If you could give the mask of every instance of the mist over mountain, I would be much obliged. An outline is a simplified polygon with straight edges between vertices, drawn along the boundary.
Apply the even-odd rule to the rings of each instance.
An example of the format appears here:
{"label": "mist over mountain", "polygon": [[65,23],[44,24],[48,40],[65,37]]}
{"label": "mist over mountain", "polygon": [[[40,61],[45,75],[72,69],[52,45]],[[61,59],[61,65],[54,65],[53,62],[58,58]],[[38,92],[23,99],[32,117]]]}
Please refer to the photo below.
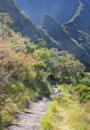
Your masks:
{"label": "mist over mountain", "polygon": [[42,20],[44,14],[47,13],[54,17],[55,18],[61,23],[66,21],[70,19],[70,18],[74,13],[77,7],[78,7],[79,1],[80,0],[68,0],[68,3],[67,0],[16,0],[17,3],[19,7],[27,13],[33,20],[35,22],[40,24]]}

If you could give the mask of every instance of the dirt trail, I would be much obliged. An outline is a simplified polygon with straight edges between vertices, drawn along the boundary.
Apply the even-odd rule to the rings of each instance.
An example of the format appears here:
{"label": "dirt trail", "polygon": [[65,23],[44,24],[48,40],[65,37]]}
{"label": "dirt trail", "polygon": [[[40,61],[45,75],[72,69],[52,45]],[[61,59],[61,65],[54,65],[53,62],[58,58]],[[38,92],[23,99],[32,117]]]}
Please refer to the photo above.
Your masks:
{"label": "dirt trail", "polygon": [[41,120],[44,116],[45,114],[48,110],[48,99],[44,98],[43,99],[38,101],[39,102],[34,102],[30,104],[30,107],[31,113],[27,112],[29,113],[20,113],[16,115],[15,116],[14,118],[19,121],[18,125],[14,125],[9,127],[8,130],[40,130],[40,124]]}
{"label": "dirt trail", "polygon": [[[14,125],[10,126],[8,130],[40,130],[41,126],[39,125],[41,125],[41,121],[48,110],[48,103],[50,100],[44,97],[43,96],[42,100],[38,100],[40,101],[30,103],[29,107],[31,112],[30,114],[30,112],[26,113],[20,113],[16,115],[15,114],[15,118],[14,116],[15,120],[19,121],[20,122],[16,125]],[[53,95],[52,93],[51,98],[55,97],[57,95],[62,94],[62,91],[58,91],[58,89],[54,87],[53,90]]]}

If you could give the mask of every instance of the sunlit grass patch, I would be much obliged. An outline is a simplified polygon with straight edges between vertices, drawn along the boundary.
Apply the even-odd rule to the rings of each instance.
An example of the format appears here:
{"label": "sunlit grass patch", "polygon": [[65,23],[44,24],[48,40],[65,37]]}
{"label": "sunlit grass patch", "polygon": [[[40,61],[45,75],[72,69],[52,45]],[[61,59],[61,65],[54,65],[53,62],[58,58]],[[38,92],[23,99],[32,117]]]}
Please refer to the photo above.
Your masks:
{"label": "sunlit grass patch", "polygon": [[79,98],[80,98],[78,94],[75,90],[75,89],[70,86],[72,85],[67,86],[67,85],[64,86],[63,84],[63,88],[64,92],[62,96],[61,94],[58,99],[53,100],[49,105],[49,112],[45,115],[44,120],[41,121],[43,122],[42,125],[42,130],[43,130],[43,124],[45,128],[47,128],[46,122],[45,122],[46,120],[51,121],[51,123],[50,121],[52,127],[51,127],[52,129],[50,130],[88,130],[89,127],[90,129],[90,112],[89,107],[90,109],[90,105],[89,101],[88,103],[82,103],[81,105]]}

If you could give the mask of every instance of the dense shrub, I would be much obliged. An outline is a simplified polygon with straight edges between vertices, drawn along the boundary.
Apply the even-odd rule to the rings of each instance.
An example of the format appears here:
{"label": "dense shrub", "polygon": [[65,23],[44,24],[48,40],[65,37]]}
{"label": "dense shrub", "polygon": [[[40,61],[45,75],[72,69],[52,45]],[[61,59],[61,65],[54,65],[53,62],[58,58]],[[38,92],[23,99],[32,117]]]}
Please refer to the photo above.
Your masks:
{"label": "dense shrub", "polygon": [[90,79],[86,78],[84,78],[80,80],[80,83],[85,85],[89,87],[90,87]]}

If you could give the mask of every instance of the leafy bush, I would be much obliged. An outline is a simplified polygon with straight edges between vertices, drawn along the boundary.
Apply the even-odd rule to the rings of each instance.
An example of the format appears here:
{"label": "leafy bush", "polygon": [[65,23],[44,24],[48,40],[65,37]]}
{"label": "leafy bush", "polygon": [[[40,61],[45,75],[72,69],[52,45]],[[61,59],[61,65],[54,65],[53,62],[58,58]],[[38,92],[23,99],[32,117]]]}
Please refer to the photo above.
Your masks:
{"label": "leafy bush", "polygon": [[53,128],[52,121],[48,118],[50,118],[48,114],[50,113],[47,113],[47,114],[44,118],[41,123],[42,127],[43,130],[54,130]]}
{"label": "leafy bush", "polygon": [[86,101],[90,100],[90,87],[87,86],[82,84],[80,84],[76,86],[75,90],[79,92],[80,96],[80,101],[83,102],[88,102]]}
{"label": "leafy bush", "polygon": [[81,102],[83,101],[84,102],[85,101],[86,103],[89,99],[90,101],[90,90],[89,92],[83,93],[80,98]]}
{"label": "leafy bush", "polygon": [[80,80],[80,83],[85,85],[89,87],[90,87],[90,79],[86,78],[84,78]]}
{"label": "leafy bush", "polygon": [[43,130],[53,130],[52,124],[50,120],[45,120],[47,119],[43,120],[43,125],[42,123],[43,127]]}

